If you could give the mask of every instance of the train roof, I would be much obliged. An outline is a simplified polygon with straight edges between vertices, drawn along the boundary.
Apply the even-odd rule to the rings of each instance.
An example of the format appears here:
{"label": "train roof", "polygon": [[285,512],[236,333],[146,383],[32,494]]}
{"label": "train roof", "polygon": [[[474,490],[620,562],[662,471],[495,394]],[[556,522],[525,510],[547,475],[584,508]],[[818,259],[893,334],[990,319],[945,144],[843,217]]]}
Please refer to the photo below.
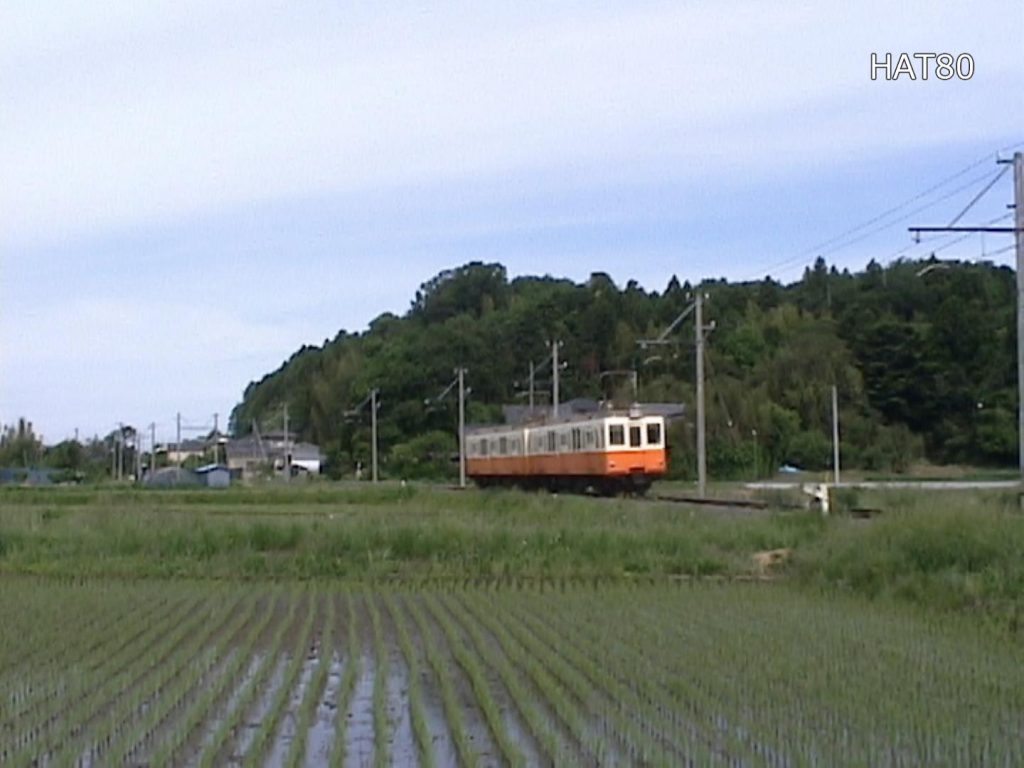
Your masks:
{"label": "train roof", "polygon": [[481,424],[467,425],[467,432],[502,432],[511,430],[552,426],[559,426],[576,423],[601,420],[609,418],[631,418],[662,417],[668,420],[680,417],[684,412],[682,404],[648,403],[640,403],[628,408],[602,409],[586,412],[571,412],[554,418],[548,409],[535,409],[533,418],[502,424]]}

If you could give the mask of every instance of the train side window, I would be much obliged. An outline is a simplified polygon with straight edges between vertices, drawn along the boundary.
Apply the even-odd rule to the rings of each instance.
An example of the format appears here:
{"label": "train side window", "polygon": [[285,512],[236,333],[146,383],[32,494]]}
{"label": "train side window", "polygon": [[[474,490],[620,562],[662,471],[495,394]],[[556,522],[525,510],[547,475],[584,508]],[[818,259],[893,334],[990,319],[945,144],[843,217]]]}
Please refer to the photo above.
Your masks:
{"label": "train side window", "polygon": [[482,439],[479,445],[480,451],[480,455],[484,457],[488,456],[488,443],[486,439]]}
{"label": "train side window", "polygon": [[588,428],[584,434],[584,442],[585,446],[589,448],[594,446],[594,433],[592,429]]}
{"label": "train side window", "polygon": [[568,435],[565,431],[560,434],[560,445],[561,449],[566,449],[568,446]]}
{"label": "train side window", "polygon": [[548,452],[553,453],[556,451],[556,436],[554,430],[549,430],[547,433],[547,446]]}
{"label": "train side window", "polygon": [[507,437],[503,436],[499,438],[499,448],[498,452],[503,455],[508,454],[508,441]]}
{"label": "train side window", "polygon": [[581,447],[581,432],[579,428],[573,428],[571,433],[572,441],[572,445],[571,447],[573,451],[579,451]]}
{"label": "train side window", "polygon": [[615,446],[624,445],[625,441],[624,434],[624,427],[621,425],[610,425],[608,433],[609,435],[609,445]]}
{"label": "train side window", "polygon": [[631,426],[629,430],[630,440],[630,447],[639,447],[641,444],[641,428],[638,426]]}
{"label": "train side window", "polygon": [[657,423],[652,423],[647,425],[647,444],[655,446],[661,444],[661,426]]}

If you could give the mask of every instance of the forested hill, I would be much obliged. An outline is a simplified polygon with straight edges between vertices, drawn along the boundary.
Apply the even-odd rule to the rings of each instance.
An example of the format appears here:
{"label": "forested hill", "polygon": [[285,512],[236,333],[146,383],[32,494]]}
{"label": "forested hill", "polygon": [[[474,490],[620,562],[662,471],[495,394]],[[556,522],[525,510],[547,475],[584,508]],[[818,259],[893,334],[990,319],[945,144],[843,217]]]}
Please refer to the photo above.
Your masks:
{"label": "forested hill", "polygon": [[[838,272],[819,259],[797,283],[704,281],[705,319],[716,323],[707,343],[708,451],[712,477],[749,476],[757,463],[761,475],[785,461],[810,470],[830,466],[830,387],[838,385],[844,466],[899,470],[920,456],[936,462],[1012,464],[1016,461],[1015,276],[1011,268],[978,263],[900,261],[883,268],[873,262],[861,273]],[[302,347],[278,370],[249,385],[232,415],[234,431],[280,430],[285,402],[297,436],[322,446],[333,474],[346,473],[369,456],[369,409],[350,414],[374,385],[380,389],[379,428],[383,473],[407,477],[448,472],[455,443],[456,403],[453,395],[425,405],[447,386],[457,365],[467,366],[468,417],[471,422],[500,421],[500,404],[525,401],[530,360],[539,366],[547,357],[546,339],[563,339],[562,400],[579,396],[628,398],[628,375],[600,373],[637,368],[641,400],[694,402],[693,320],[688,317],[670,337],[676,344],[643,350],[637,340],[656,337],[686,308],[692,287],[673,278],[663,292],[647,292],[631,281],[622,289],[600,272],[581,284],[549,277],[509,278],[502,265],[474,263],[442,273],[421,287],[405,315],[382,314],[361,334],[340,333],[321,347]],[[673,471],[684,476],[694,473],[692,419],[684,418],[671,429]],[[537,388],[550,389],[550,365],[537,378]]]}

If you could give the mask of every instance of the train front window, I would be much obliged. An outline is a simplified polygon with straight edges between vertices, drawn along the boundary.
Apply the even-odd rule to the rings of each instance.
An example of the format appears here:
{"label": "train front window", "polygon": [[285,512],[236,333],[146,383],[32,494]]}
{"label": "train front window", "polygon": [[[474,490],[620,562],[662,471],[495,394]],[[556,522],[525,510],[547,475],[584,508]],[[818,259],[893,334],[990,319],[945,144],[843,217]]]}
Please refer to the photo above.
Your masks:
{"label": "train front window", "polygon": [[624,432],[624,427],[621,425],[609,425],[608,440],[610,446],[619,446],[624,445],[625,441]]}
{"label": "train front window", "polygon": [[661,424],[653,423],[647,425],[647,444],[655,446],[661,444]]}
{"label": "train front window", "polygon": [[641,428],[638,426],[631,426],[629,431],[630,437],[630,447],[639,447],[641,444]]}

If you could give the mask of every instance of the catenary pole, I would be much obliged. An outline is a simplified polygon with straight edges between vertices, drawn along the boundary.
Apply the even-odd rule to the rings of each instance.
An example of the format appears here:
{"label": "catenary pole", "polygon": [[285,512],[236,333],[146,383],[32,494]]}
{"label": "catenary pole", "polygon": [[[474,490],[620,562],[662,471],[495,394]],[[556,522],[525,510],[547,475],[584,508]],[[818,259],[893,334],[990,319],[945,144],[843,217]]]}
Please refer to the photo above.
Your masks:
{"label": "catenary pole", "polygon": [[1019,463],[1020,503],[1024,506],[1024,153],[1016,152],[1012,160],[997,159],[998,164],[1012,163],[1014,174],[1014,227],[992,226],[945,226],[909,227],[909,231],[919,236],[921,232],[928,232],[1013,233],[1015,237],[1017,305],[1017,368],[1018,390],[1018,447]]}
{"label": "catenary pole", "polygon": [[695,301],[696,382],[697,418],[697,447],[698,481],[698,496],[702,498],[706,496],[707,469],[706,464],[705,403],[704,384],[704,349],[705,329],[703,323],[703,295],[698,291]]}
{"label": "catenary pole", "polygon": [[283,420],[284,432],[284,461],[285,481],[290,483],[291,473],[291,458],[289,428],[289,416],[287,402],[284,406]]}
{"label": "catenary pole", "polygon": [[532,417],[534,409],[534,364],[532,359],[529,364],[529,402],[530,416]]}
{"label": "catenary pole", "polygon": [[834,483],[837,487],[840,483],[840,465],[839,422],[838,399],[837,387],[834,384],[831,389],[832,405],[832,427],[833,449]]}
{"label": "catenary pole", "polygon": [[[1018,385],[1018,428],[1020,481],[1024,490],[1024,153],[1016,152],[1013,159],[1014,173],[1014,191],[1017,299],[1017,341]],[[1020,498],[1024,503],[1024,495]]]}
{"label": "catenary pole", "polygon": [[552,350],[553,380],[552,402],[553,400],[552,414],[553,418],[557,419],[559,415],[559,387],[560,383],[559,378],[559,359],[558,350],[562,342],[555,340],[551,342]]}
{"label": "catenary pole", "polygon": [[371,401],[370,405],[371,413],[371,462],[372,470],[371,475],[373,484],[378,482],[378,443],[377,420],[377,405],[378,389],[374,387],[371,391]]}
{"label": "catenary pole", "polygon": [[458,371],[459,423],[458,427],[459,433],[459,453],[460,475],[460,487],[464,488],[466,484],[465,428],[465,384],[464,380],[465,368],[459,366]]}

